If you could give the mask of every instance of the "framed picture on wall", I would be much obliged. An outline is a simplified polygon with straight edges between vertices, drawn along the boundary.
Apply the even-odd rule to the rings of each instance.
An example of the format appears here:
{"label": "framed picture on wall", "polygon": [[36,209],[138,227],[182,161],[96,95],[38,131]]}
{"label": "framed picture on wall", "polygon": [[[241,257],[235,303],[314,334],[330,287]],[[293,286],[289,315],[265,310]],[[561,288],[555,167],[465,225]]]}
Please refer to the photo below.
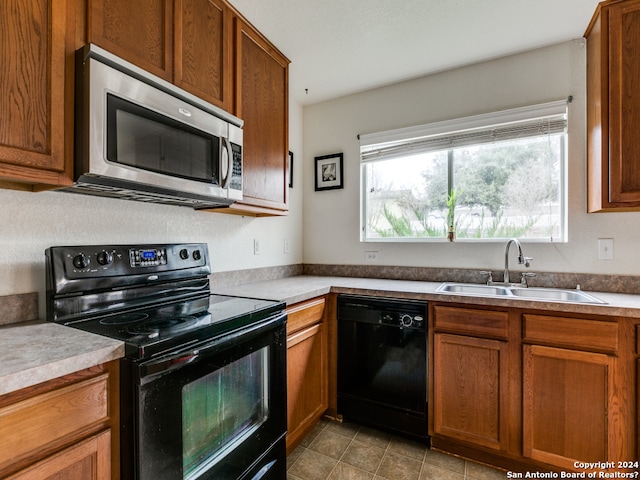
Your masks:
{"label": "framed picture on wall", "polygon": [[319,191],[343,188],[343,153],[333,154],[315,157],[315,191]]}

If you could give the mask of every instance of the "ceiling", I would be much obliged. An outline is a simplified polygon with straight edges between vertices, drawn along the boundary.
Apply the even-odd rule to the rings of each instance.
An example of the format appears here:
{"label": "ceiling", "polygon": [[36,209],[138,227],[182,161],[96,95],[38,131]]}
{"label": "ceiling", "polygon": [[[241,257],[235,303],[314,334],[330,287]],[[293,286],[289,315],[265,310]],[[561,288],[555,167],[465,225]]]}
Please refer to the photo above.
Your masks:
{"label": "ceiling", "polygon": [[433,73],[582,37],[597,6],[597,0],[290,0],[229,0],[233,5],[290,59],[290,93],[292,98],[305,105]]}

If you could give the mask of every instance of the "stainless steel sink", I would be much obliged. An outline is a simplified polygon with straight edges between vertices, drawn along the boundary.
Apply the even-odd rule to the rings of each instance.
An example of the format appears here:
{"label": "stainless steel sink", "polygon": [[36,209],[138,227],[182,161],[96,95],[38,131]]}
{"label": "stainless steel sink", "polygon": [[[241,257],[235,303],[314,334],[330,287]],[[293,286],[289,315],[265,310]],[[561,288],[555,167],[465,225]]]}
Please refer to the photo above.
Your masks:
{"label": "stainless steel sink", "polygon": [[515,297],[525,298],[547,300],[576,303],[587,303],[604,304],[607,303],[591,295],[579,290],[569,290],[545,288],[523,288],[511,287],[511,292]]}
{"label": "stainless steel sink", "polygon": [[561,302],[580,303],[604,304],[607,303],[591,295],[579,290],[571,290],[548,288],[528,288],[513,286],[509,287],[505,286],[477,284],[455,283],[444,282],[440,285],[436,291],[445,293],[474,295],[479,297],[486,296],[519,299],[545,300]]}
{"label": "stainless steel sink", "polygon": [[441,292],[461,294],[470,294],[482,296],[507,296],[512,295],[507,287],[494,286],[490,285],[478,284],[450,283],[443,283],[436,291]]}

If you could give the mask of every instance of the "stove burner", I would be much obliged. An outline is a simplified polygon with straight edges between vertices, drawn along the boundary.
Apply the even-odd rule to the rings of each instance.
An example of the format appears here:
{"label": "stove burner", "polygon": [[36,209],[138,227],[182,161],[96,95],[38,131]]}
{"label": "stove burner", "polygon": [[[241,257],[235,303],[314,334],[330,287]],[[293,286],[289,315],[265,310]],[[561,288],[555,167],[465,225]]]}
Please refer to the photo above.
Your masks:
{"label": "stove burner", "polygon": [[171,333],[189,329],[194,324],[198,321],[198,318],[194,316],[182,316],[184,317],[158,318],[152,319],[130,327],[126,330],[130,333],[135,334],[150,334]]}
{"label": "stove burner", "polygon": [[141,313],[129,313],[114,316],[106,318],[100,320],[100,324],[107,325],[119,325],[136,322],[147,319],[149,314]]}

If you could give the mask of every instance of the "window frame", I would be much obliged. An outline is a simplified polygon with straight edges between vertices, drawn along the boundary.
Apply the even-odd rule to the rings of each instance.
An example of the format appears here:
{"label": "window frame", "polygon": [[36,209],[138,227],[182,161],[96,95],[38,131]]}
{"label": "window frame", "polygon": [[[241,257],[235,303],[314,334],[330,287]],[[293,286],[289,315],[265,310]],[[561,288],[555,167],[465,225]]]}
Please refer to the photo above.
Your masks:
{"label": "window frame", "polygon": [[[380,132],[358,135],[360,147],[360,241],[364,243],[414,243],[449,242],[446,235],[435,237],[385,237],[367,238],[367,196],[368,188],[366,167],[373,159],[363,160],[363,150],[371,150],[372,146],[408,144],[429,137],[441,137],[468,130],[490,128],[496,125],[530,121],[543,118],[563,115],[565,124],[561,147],[562,151],[561,165],[559,174],[560,226],[559,238],[550,237],[538,238],[522,237],[523,241],[529,243],[568,243],[568,139],[569,110],[568,106],[571,101],[570,97],[567,99],[455,119]],[[503,242],[507,238],[495,237],[493,238],[456,238],[455,242],[484,243],[492,243]],[[452,175],[449,170],[447,180],[450,192]],[[456,148],[452,147],[449,151],[448,156]],[[447,169],[451,168],[450,160]]]}

